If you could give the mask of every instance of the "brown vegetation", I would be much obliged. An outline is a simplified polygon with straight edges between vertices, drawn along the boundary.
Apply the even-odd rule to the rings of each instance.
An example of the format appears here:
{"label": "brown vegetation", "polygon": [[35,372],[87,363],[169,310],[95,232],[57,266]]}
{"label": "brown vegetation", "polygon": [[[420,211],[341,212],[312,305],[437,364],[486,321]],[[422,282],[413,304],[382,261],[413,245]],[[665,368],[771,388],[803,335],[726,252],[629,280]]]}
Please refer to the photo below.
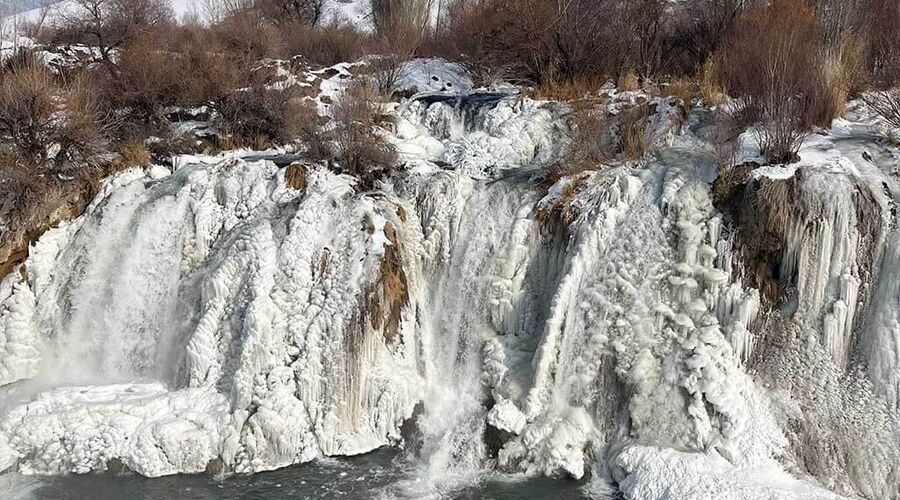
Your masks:
{"label": "brown vegetation", "polygon": [[285,180],[287,185],[292,189],[299,191],[305,191],[308,183],[308,177],[309,173],[307,167],[300,163],[293,163],[285,169]]}
{"label": "brown vegetation", "polygon": [[900,128],[900,90],[895,89],[893,90],[877,91],[863,96],[864,102],[874,111],[879,115],[891,126],[895,128]]}
{"label": "brown vegetation", "polygon": [[759,140],[762,151],[768,161],[775,163],[789,163],[795,161],[799,149],[809,129],[817,125],[826,125],[833,117],[829,112],[834,98],[823,73],[824,61],[822,48],[823,34],[812,10],[801,0],[776,0],[767,7],[750,11],[740,19],[727,41],[719,60],[725,85],[734,96],[744,98],[746,106],[760,119]]}
{"label": "brown vegetation", "polygon": [[377,131],[382,124],[378,97],[371,84],[364,81],[351,85],[333,109],[334,128],[329,133],[333,141],[335,158],[347,172],[363,180],[364,184],[369,185],[391,169],[397,162],[396,150]]}

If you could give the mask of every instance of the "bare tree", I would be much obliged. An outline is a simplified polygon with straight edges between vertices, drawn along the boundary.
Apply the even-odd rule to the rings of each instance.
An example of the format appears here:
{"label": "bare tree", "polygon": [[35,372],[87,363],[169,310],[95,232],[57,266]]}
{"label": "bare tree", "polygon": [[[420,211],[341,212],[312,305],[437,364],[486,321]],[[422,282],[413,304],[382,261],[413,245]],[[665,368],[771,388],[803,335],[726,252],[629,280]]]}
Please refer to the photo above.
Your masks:
{"label": "bare tree", "polygon": [[257,0],[257,7],[261,9],[266,16],[277,22],[291,21],[311,25],[316,25],[321,21],[325,11],[325,0]]}
{"label": "bare tree", "polygon": [[416,46],[421,41],[422,33],[429,26],[432,4],[432,0],[370,0],[371,13],[376,32],[383,37],[390,37],[394,39],[391,43],[396,46],[403,40],[408,45]]}
{"label": "bare tree", "polygon": [[62,10],[57,24],[58,36],[62,41],[81,42],[96,49],[101,61],[111,67],[114,66],[113,53],[126,43],[166,22],[173,16],[167,0],[74,0],[73,8]]}
{"label": "bare tree", "polygon": [[207,20],[212,24],[220,22],[227,17],[236,13],[248,10],[253,7],[253,0],[202,0],[202,9]]}

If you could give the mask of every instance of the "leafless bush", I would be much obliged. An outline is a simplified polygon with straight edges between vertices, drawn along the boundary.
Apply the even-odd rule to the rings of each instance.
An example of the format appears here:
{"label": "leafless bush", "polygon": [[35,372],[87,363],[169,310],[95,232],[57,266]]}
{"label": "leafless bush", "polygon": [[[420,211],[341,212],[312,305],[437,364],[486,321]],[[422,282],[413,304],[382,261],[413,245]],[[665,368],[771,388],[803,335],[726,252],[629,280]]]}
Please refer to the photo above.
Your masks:
{"label": "leafless bush", "polygon": [[560,160],[552,170],[551,181],[566,175],[573,175],[584,171],[597,169],[614,158],[613,149],[609,136],[606,131],[609,124],[603,109],[590,108],[573,112],[567,120],[567,126],[569,142],[566,146]]}
{"label": "leafless bush", "polygon": [[113,56],[116,50],[136,37],[149,32],[171,19],[172,13],[166,0],[74,0],[71,6],[61,11],[54,27],[54,42],[59,43],[82,43],[96,49],[100,60],[112,68],[116,65]]}
{"label": "leafless bush", "polygon": [[261,10],[266,17],[277,23],[298,23],[306,25],[316,25],[321,21],[325,11],[325,0],[256,0],[255,7]]}
{"label": "leafless bush", "polygon": [[60,111],[61,119],[53,133],[52,140],[59,147],[52,160],[56,171],[70,174],[75,170],[87,167],[98,168],[108,160],[105,156],[109,150],[109,135],[112,122],[104,108],[103,104],[97,95],[97,90],[83,75],[67,82],[63,88],[63,97]]}
{"label": "leafless bush", "polygon": [[117,72],[113,75],[97,75],[103,82],[105,96],[111,108],[124,111],[131,122],[156,123],[163,121],[162,112],[164,107],[179,104],[184,93],[184,86],[189,79],[192,68],[181,67],[178,54],[162,50],[154,40],[147,35],[129,41],[122,49],[117,60]]}
{"label": "leafless bush", "polygon": [[739,17],[752,2],[747,0],[694,0],[679,3],[673,7],[674,11],[663,37],[665,61],[663,65],[668,72],[679,74],[694,72],[709,59],[719,48]]}
{"label": "leafless bush", "polygon": [[103,132],[101,107],[93,92],[81,78],[64,83],[57,82],[49,71],[39,61],[33,60],[16,67],[6,68],[0,75],[0,142],[8,158],[19,168],[26,170],[50,167],[59,172],[68,171],[94,164],[106,149],[106,142]]}
{"label": "leafless bush", "polygon": [[448,17],[433,37],[439,40],[435,45],[454,58],[458,58],[477,75],[483,74],[490,77],[498,73],[516,80],[540,83],[551,81],[559,82],[591,76],[617,76],[630,68],[644,75],[655,73],[661,61],[663,25],[666,2],[658,0],[460,0],[451,6]]}
{"label": "leafless bush", "polygon": [[211,31],[212,38],[217,48],[239,63],[246,64],[268,57],[274,57],[281,54],[283,46],[282,31],[269,23],[256,13],[252,11],[240,11],[230,15],[218,23],[212,26]]}
{"label": "leafless bush", "polygon": [[373,22],[377,33],[384,37],[389,37],[393,39],[391,42],[396,45],[402,43],[412,46],[417,46],[421,40],[422,34],[429,24],[432,0],[369,0]]}
{"label": "leafless bush", "polygon": [[371,78],[378,93],[385,97],[389,97],[397,84],[403,73],[404,63],[408,58],[396,53],[387,53],[372,57],[370,64]]}
{"label": "leafless bush", "polygon": [[329,133],[323,129],[326,120],[318,114],[317,105],[312,101],[302,101],[298,107],[296,118],[298,125],[297,135],[304,149],[304,153],[307,159],[318,162],[329,162],[334,160],[333,144]]}
{"label": "leafless bush", "polygon": [[330,132],[334,145],[336,158],[349,173],[361,179],[366,185],[370,185],[381,176],[390,171],[397,162],[396,150],[376,131],[382,123],[378,98],[371,84],[362,81],[352,84],[333,109],[334,129]]}
{"label": "leafless bush", "polygon": [[457,0],[449,4],[445,16],[437,29],[428,33],[426,52],[457,61],[464,67],[477,85],[489,85],[510,77],[509,61],[504,61],[494,56],[494,38],[498,36],[505,27],[506,20],[498,9],[496,0]]}
{"label": "leafless bush", "polygon": [[342,62],[354,61],[360,57],[364,37],[351,26],[338,24],[312,27],[304,24],[295,23],[283,25],[281,32],[284,46],[283,52],[285,56],[303,55],[312,65],[329,66]]}
{"label": "leafless bush", "polygon": [[296,137],[298,130],[297,113],[298,105],[297,92],[292,89],[271,89],[259,84],[250,88],[238,90],[231,93],[220,102],[213,104],[219,114],[217,125],[222,135],[237,143],[253,143],[257,145],[288,142]]}
{"label": "leafless bush", "polygon": [[761,146],[768,161],[778,163],[794,161],[801,145],[811,127],[828,124],[834,116],[836,94],[839,90],[823,71],[826,62],[822,31],[812,10],[801,0],[775,0],[769,6],[747,12],[739,21],[726,44],[724,54],[719,58],[724,81],[730,93],[743,98],[761,120],[759,136]]}
{"label": "leafless bush", "polygon": [[900,90],[895,89],[891,90],[876,91],[862,95],[863,101],[874,111],[884,119],[891,127],[900,128]]}
{"label": "leafless bush", "polygon": [[867,15],[859,32],[865,34],[868,51],[867,58],[868,68],[873,76],[874,84],[880,88],[886,88],[900,84],[900,46],[897,42],[900,38],[900,2],[893,0],[869,0],[866,9]]}
{"label": "leafless bush", "polygon": [[809,132],[803,123],[803,117],[805,105],[800,99],[789,97],[782,98],[778,97],[758,105],[761,115],[759,126],[755,130],[761,153],[769,163],[778,164],[794,163],[799,160],[798,153]]}
{"label": "leafless bush", "polygon": [[33,60],[23,62],[22,66],[13,68],[0,76],[0,135],[19,157],[15,163],[31,166],[44,165],[48,158],[47,146],[59,121],[56,112],[58,108],[56,99],[59,89],[50,73],[38,62]]}

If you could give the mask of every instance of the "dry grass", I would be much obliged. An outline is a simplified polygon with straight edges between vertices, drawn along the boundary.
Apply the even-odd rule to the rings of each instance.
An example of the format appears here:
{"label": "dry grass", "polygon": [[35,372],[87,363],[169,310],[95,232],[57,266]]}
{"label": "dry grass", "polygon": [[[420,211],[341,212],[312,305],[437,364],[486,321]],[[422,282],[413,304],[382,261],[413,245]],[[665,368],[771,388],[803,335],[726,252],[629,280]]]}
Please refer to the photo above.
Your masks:
{"label": "dry grass", "polygon": [[119,149],[119,163],[124,167],[138,166],[143,167],[149,166],[151,162],[151,155],[147,148],[140,142],[135,139],[131,139],[122,144]]}
{"label": "dry grass", "polygon": [[717,61],[711,57],[704,64],[701,72],[700,81],[700,87],[699,91],[703,104],[707,106],[717,106],[722,103],[725,97],[726,93]]}
{"label": "dry grass", "polygon": [[305,191],[308,183],[308,177],[309,173],[307,167],[300,163],[294,163],[287,167],[285,171],[285,179],[286,183],[291,189],[299,191]]}
{"label": "dry grass", "polygon": [[619,91],[636,91],[640,89],[639,80],[636,74],[633,70],[629,70],[618,77],[616,86]]}
{"label": "dry grass", "polygon": [[599,90],[607,81],[606,79],[594,76],[586,76],[562,81],[552,79],[541,84],[529,90],[527,95],[533,99],[561,101],[565,102],[580,101],[588,101],[597,100]]}
{"label": "dry grass", "polygon": [[660,95],[664,97],[669,97],[671,96],[679,98],[689,105],[695,97],[699,95],[700,91],[698,83],[690,79],[684,78],[677,78],[660,88]]}
{"label": "dry grass", "polygon": [[862,40],[854,36],[845,36],[838,45],[826,54],[822,71],[826,88],[823,92],[822,115],[818,121],[828,123],[837,118],[843,116],[847,103],[851,95],[859,91],[868,79],[865,66],[865,52],[866,48]]}
{"label": "dry grass", "polygon": [[649,118],[649,107],[645,106],[638,106],[628,111],[620,123],[621,152],[624,158],[630,160],[639,160],[643,158],[649,150],[650,146],[647,136],[647,125]]}

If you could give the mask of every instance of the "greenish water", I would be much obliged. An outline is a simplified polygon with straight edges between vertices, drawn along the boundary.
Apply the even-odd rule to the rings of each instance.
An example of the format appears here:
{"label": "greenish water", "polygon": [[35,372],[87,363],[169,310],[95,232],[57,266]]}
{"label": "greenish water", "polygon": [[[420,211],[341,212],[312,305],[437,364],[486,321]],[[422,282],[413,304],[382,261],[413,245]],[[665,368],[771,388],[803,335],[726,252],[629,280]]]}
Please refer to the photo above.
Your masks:
{"label": "greenish water", "polygon": [[445,478],[437,485],[416,476],[416,467],[401,454],[391,450],[382,450],[360,457],[330,460],[253,475],[218,478],[207,476],[178,476],[150,479],[131,474],[113,474],[36,478],[13,475],[0,476],[0,498],[12,500],[232,500],[355,499],[432,498],[469,500],[482,499],[504,500],[521,499],[547,499],[562,500],[587,498],[579,482],[492,474],[465,478]]}

